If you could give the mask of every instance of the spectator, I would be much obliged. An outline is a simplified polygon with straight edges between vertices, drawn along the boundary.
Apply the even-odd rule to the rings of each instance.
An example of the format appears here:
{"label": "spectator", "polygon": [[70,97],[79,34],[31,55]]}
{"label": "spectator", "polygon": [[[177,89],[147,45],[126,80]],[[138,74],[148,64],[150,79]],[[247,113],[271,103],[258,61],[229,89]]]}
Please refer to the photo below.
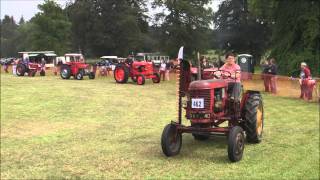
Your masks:
{"label": "spectator", "polygon": [[312,100],[312,94],[313,88],[315,84],[314,80],[312,80],[311,74],[310,70],[305,62],[302,62],[300,67],[301,67],[300,77],[299,82],[301,89],[301,93],[300,98],[306,100]]}
{"label": "spectator", "polygon": [[159,68],[160,72],[160,80],[162,76],[163,77],[163,81],[165,81],[165,77],[166,67],[166,62],[165,64],[164,60],[162,60],[160,66],[160,70]]}
{"label": "spectator", "polygon": [[171,62],[168,60],[166,64],[165,75],[167,81],[171,80],[170,79],[170,74],[171,66]]}
{"label": "spectator", "polygon": [[268,72],[266,73],[268,74],[270,79],[269,80],[269,86],[271,90],[272,93],[275,94],[277,93],[276,79],[277,71],[277,67],[275,63],[275,59],[273,58],[271,58],[269,62],[270,64],[270,68],[268,68]]}
{"label": "spectator", "polygon": [[270,84],[269,81],[270,83],[270,78],[268,74],[269,68],[270,70],[270,65],[268,60],[266,60],[261,64],[262,70],[262,78],[264,82],[265,92],[270,92],[271,90]]}

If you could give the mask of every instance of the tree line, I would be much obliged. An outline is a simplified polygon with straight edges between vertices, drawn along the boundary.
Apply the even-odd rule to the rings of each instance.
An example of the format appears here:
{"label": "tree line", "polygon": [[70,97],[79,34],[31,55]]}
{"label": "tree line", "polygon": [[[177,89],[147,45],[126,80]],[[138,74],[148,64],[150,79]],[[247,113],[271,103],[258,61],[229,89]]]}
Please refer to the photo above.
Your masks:
{"label": "tree line", "polygon": [[[180,46],[184,46],[187,59],[195,59],[197,51],[204,54],[209,50],[213,49],[222,54],[228,51],[233,51],[237,53],[248,53],[253,55],[257,61],[264,57],[274,57],[277,61],[281,74],[290,74],[299,67],[299,63],[303,61],[308,63],[314,75],[319,76],[320,26],[319,1],[313,0],[227,0],[221,1],[217,12],[213,12],[209,5],[215,0],[155,0],[151,2],[146,0],[77,0],[68,2],[64,9],[52,0],[46,0],[43,4],[38,6],[40,12],[26,22],[22,17],[18,23],[11,17],[6,14],[0,23],[1,33],[1,57],[16,56],[18,51],[44,50],[54,50],[57,54],[61,55],[67,52],[81,52],[88,57],[98,57],[104,55],[113,55],[124,56],[138,52],[163,52],[174,58]],[[148,5],[163,10],[150,18],[147,13],[153,10],[148,9]]]}

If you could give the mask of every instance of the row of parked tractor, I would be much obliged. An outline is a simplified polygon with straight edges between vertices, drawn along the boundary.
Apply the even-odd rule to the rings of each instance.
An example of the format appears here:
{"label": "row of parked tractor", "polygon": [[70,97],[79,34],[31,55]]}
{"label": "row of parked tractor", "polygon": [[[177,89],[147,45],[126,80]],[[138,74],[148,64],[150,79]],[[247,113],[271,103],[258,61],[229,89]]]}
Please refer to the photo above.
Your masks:
{"label": "row of parked tractor", "polygon": [[112,66],[115,81],[118,83],[127,83],[129,78],[134,82],[135,82],[139,85],[143,85],[147,79],[151,79],[153,83],[160,83],[160,76],[156,67],[158,65],[151,61],[147,61],[143,59],[138,59],[133,56],[128,56],[128,58],[119,58],[116,56],[102,56],[100,61],[96,63],[92,64],[87,64],[85,60],[83,55],[78,53],[70,53],[66,54],[62,57],[57,58],[53,51],[36,51],[34,52],[19,52],[22,58],[18,59],[16,63],[15,74],[18,76],[25,76],[26,74],[30,76],[35,76],[38,71],[41,76],[45,76],[46,69],[50,68],[54,68],[59,69],[60,75],[62,79],[69,79],[72,77],[77,80],[82,80],[86,75],[90,79],[95,79],[96,69],[100,66]]}

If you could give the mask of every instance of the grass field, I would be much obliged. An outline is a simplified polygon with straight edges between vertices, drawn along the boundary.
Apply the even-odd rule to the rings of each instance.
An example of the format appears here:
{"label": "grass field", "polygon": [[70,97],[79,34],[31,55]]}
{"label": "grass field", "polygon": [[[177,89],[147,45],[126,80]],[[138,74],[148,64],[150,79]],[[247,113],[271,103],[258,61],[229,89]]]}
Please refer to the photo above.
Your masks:
{"label": "grass field", "polygon": [[100,78],[93,80],[62,80],[58,77],[52,76],[28,78],[1,74],[1,179],[45,179],[77,178],[90,179],[104,178],[111,179],[119,178],[138,179],[176,179],[180,178],[187,179],[319,179],[319,105],[315,103],[308,103],[297,99],[276,97],[264,94],[265,120],[264,138],[261,144],[254,145],[246,144],[243,160],[237,163],[230,163],[227,157],[227,148],[226,137],[214,137],[207,141],[201,142],[195,141],[190,134],[184,134],[181,152],[177,157],[167,158],[161,153],[160,138],[164,126],[176,117],[175,81],[153,84],[148,80],[144,86],[138,86],[131,83],[121,85],[115,84],[113,78]]}

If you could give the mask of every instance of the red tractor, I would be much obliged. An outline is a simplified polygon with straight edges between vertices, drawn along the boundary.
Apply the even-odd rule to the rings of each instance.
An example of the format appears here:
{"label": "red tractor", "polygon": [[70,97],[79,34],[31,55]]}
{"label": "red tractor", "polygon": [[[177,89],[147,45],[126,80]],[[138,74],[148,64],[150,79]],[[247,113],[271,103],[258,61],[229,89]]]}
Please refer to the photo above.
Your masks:
{"label": "red tractor", "polygon": [[91,66],[89,64],[85,64],[85,62],[82,55],[80,54],[65,54],[66,58],[65,58],[67,62],[61,65],[60,71],[60,75],[62,79],[68,79],[72,76],[75,78],[73,79],[82,80],[84,76],[88,76],[90,80],[95,78],[95,72],[91,70]]}
{"label": "red tractor", "polygon": [[[242,93],[242,97],[240,102],[236,103],[229,97],[230,93],[228,83],[225,78],[230,78],[231,74],[226,71],[218,70],[211,71],[212,79],[191,81],[192,75],[190,71],[190,64],[186,61],[181,60],[180,64],[178,96],[178,118],[177,122],[173,121],[164,128],[161,139],[161,144],[163,152],[167,157],[177,155],[180,151],[182,143],[182,133],[191,133],[196,140],[206,140],[212,135],[223,135],[227,136],[228,142],[228,156],[231,162],[236,162],[242,159],[245,142],[245,137],[248,142],[255,143],[259,143],[262,137],[264,118],[263,103],[261,95],[258,91],[246,91]],[[192,125],[188,126],[182,124],[182,113],[184,107],[186,114],[185,116],[188,121],[189,119]],[[218,76],[222,74],[225,76]]]}
{"label": "red tractor", "polygon": [[35,76],[38,71],[40,75],[41,76],[45,76],[45,69],[53,67],[53,62],[56,57],[56,54],[52,51],[30,51],[28,52],[19,52],[20,57],[21,55],[21,60],[18,61],[16,69],[16,75],[19,76],[24,76],[27,72],[29,76]]}
{"label": "red tractor", "polygon": [[117,83],[127,83],[129,77],[131,77],[132,81],[137,83],[138,85],[142,85],[145,83],[145,79],[152,79],[153,83],[159,83],[160,81],[160,75],[154,70],[153,63],[151,62],[147,62],[143,61],[139,62],[137,61],[133,61],[129,59],[126,60],[126,61],[117,65],[114,71],[114,77]]}

